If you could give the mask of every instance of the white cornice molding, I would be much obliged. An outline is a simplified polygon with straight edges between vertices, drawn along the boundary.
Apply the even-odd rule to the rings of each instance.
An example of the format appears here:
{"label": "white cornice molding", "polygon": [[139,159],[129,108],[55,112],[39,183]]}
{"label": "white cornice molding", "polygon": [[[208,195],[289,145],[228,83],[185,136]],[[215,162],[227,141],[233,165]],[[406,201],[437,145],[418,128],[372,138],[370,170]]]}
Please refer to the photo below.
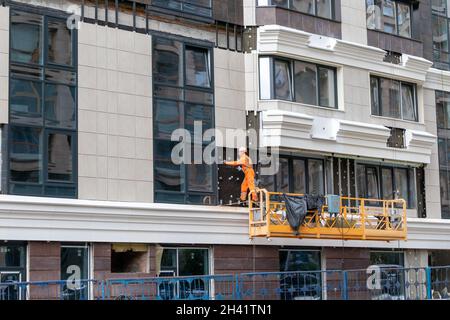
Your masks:
{"label": "white cornice molding", "polygon": [[407,148],[399,149],[387,147],[387,141],[390,136],[390,130],[385,126],[374,124],[330,118],[313,117],[308,115],[277,109],[277,102],[273,101],[274,105],[270,110],[262,111],[261,147],[297,148],[296,149],[348,155],[354,155],[363,154],[368,157],[415,163],[430,163],[433,144],[436,144],[436,137],[430,133],[417,130],[407,130]]}
{"label": "white cornice molding", "polygon": [[427,74],[426,83],[425,81],[424,87],[429,89],[436,90],[446,91],[450,91],[450,71],[446,71],[433,68],[430,68]]}
{"label": "white cornice molding", "polygon": [[152,204],[43,198],[0,195],[0,239],[5,240],[40,241],[113,242],[156,243],[185,244],[271,245],[333,247],[339,247],[343,245],[348,247],[397,248],[426,249],[450,249],[450,220],[408,219],[408,241],[392,242],[324,240],[306,239],[273,239],[269,242],[265,238],[250,240],[248,236],[248,214],[245,208],[214,207],[162,204]]}
{"label": "white cornice molding", "polygon": [[331,65],[344,65],[369,70],[372,72],[388,76],[405,79],[417,83],[422,83],[426,81],[428,69],[432,66],[432,62],[422,58],[408,55],[402,55],[402,64],[398,65],[384,62],[385,51],[381,49],[356,43],[320,36],[294,29],[277,25],[268,25],[258,28],[258,54],[276,54],[298,59],[303,59],[320,62],[324,62]]}

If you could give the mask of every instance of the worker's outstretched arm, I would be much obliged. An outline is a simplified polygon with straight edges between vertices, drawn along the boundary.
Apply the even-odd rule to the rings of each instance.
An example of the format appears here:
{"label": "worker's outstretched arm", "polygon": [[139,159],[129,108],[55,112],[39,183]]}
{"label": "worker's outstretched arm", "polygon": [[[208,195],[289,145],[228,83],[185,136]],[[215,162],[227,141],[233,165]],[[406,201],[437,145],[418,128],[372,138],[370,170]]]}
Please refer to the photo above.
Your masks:
{"label": "worker's outstretched arm", "polygon": [[225,161],[224,164],[230,166],[240,166],[244,164],[240,161]]}

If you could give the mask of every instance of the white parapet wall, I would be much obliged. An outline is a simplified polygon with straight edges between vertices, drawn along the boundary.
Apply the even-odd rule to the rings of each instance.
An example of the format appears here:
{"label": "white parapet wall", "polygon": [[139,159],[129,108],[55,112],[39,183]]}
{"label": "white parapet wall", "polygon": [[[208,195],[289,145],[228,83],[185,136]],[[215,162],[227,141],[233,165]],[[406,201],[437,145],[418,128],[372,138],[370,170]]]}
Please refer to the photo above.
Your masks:
{"label": "white parapet wall", "polygon": [[41,198],[0,195],[0,239],[7,240],[51,241],[90,242],[158,243],[162,241],[169,244],[207,244],[301,246],[326,247],[393,248],[414,249],[450,249],[450,221],[438,219],[408,219],[408,240],[387,242],[379,241],[353,241],[310,239],[288,239],[274,238],[269,241],[265,238],[250,240],[248,232],[248,210],[243,208],[217,207],[163,204],[152,204]]}

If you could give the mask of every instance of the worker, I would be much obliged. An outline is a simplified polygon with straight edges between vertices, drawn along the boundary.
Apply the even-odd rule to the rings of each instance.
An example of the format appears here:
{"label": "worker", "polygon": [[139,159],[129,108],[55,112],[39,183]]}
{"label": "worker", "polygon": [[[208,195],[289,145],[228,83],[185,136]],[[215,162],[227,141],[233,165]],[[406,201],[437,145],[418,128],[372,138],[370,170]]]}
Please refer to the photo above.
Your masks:
{"label": "worker", "polygon": [[247,150],[244,146],[239,149],[239,161],[233,161],[231,162],[227,161],[223,163],[230,166],[241,167],[242,171],[243,171],[245,176],[243,181],[241,185],[241,193],[240,198],[244,203],[247,199],[247,191],[249,188],[252,193],[252,201],[258,201],[257,195],[255,191],[255,173],[253,167],[252,161],[248,155]]}

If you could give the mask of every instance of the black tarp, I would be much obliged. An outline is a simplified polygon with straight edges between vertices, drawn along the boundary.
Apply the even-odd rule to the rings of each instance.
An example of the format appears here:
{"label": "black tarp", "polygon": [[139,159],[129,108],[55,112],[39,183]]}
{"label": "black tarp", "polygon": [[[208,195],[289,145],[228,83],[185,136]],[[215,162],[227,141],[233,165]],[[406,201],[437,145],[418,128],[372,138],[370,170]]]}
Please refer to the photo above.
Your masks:
{"label": "black tarp", "polygon": [[323,206],[325,203],[325,198],[324,196],[310,195],[305,195],[305,199],[307,204],[307,210],[321,210]]}
{"label": "black tarp", "polygon": [[301,196],[295,196],[283,194],[282,199],[285,203],[286,207],[287,219],[290,225],[293,230],[295,235],[299,235],[299,229],[303,222],[307,214],[307,210],[321,210],[326,201],[324,196],[309,195]]}
{"label": "black tarp", "polygon": [[283,193],[282,198],[284,200],[286,207],[287,219],[290,225],[293,230],[295,235],[299,235],[299,229],[305,218],[307,214],[307,203],[305,197],[295,196],[290,196]]}

